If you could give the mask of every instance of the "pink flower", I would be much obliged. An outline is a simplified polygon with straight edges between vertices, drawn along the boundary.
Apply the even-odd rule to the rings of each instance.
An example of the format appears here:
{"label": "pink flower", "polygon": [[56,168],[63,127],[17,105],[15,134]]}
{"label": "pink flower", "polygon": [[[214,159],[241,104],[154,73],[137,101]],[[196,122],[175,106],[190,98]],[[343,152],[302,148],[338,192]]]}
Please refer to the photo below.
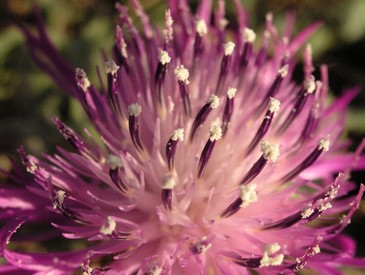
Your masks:
{"label": "pink flower", "polygon": [[[200,1],[196,14],[192,14],[185,1],[169,1],[164,29],[154,27],[138,3],[134,0],[135,10],[143,25],[142,32],[138,32],[124,7],[116,5],[120,15],[116,33],[116,41],[112,56],[105,56],[104,72],[99,71],[99,83],[89,80],[84,70],[72,67],[57,51],[49,40],[39,16],[35,34],[23,28],[29,50],[35,61],[61,88],[79,100],[100,135],[94,136],[87,131],[80,136],[57,118],[53,120],[60,132],[73,148],[70,152],[59,147],[58,154],[38,157],[27,155],[21,147],[19,151],[28,174],[16,167],[8,175],[9,183],[1,185],[1,219],[6,223],[0,233],[1,252],[7,263],[0,270],[14,273],[26,271],[42,274],[71,274],[78,270],[88,274],[248,274],[250,270],[265,274],[290,274],[304,267],[316,270],[321,274],[333,274],[343,265],[365,267],[365,259],[354,258],[355,242],[340,232],[349,222],[362,197],[365,188],[362,184],[356,196],[350,195],[357,187],[349,181],[350,170],[365,168],[365,159],[361,153],[365,143],[353,154],[344,152],[349,143],[340,139],[346,108],[359,90],[351,89],[329,106],[326,102],[328,87],[327,66],[320,66],[318,79],[314,79],[310,45],[304,49],[304,81],[298,85],[291,80],[297,52],[320,24],[315,23],[294,36],[289,30],[281,35],[272,22],[272,15],[268,15],[261,41],[256,43],[256,35],[247,22],[246,12],[236,0],[238,27],[233,26],[224,18],[224,1],[219,1],[217,10],[213,14],[210,1]],[[60,252],[35,253],[13,250],[8,243],[46,241],[50,243],[61,238],[64,243],[79,239],[84,240],[79,249]],[[15,234],[16,230],[30,225],[34,230]]]}

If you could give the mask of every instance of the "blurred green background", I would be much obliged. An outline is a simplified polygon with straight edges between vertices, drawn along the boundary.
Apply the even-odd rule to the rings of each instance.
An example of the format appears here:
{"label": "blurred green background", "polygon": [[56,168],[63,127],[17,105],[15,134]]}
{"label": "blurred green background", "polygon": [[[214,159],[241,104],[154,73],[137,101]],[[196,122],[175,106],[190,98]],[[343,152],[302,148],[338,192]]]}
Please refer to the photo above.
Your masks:
{"label": "blurred green background", "polygon": [[[77,103],[62,92],[35,65],[30,58],[24,46],[24,39],[13,23],[21,22],[31,25],[35,22],[31,7],[36,4],[41,8],[51,39],[72,64],[85,69],[90,79],[95,80],[95,65],[102,65],[100,52],[103,48],[108,52],[114,40],[113,33],[117,15],[114,6],[115,1],[79,0],[0,0],[0,167],[8,167],[7,155],[16,156],[16,148],[23,144],[28,152],[39,155],[43,152],[51,153],[55,151],[56,145],[67,146],[51,122],[51,116],[58,116],[76,130],[91,127]],[[324,62],[329,65],[331,91],[334,96],[339,96],[343,88],[357,85],[365,87],[365,0],[359,0],[265,0],[246,0],[242,3],[251,13],[250,22],[253,29],[260,31],[263,27],[265,15],[268,11],[274,12],[274,22],[280,25],[286,12],[294,10],[298,14],[296,28],[298,30],[316,20],[321,20],[324,24],[311,40],[316,68]],[[353,101],[347,120],[346,133],[353,141],[352,151],[359,143],[365,134],[365,97],[364,91]],[[347,231],[351,235],[355,236],[359,245],[358,254],[365,257],[365,204],[363,203]],[[154,0],[148,1],[140,1],[154,22],[163,24],[165,6],[164,1]],[[231,1],[227,1],[227,17],[234,20],[235,14]],[[359,183],[365,179],[365,172],[353,173],[354,179]],[[192,1],[190,6],[194,9],[197,5],[197,1]],[[119,1],[123,4],[130,5],[127,1]]]}

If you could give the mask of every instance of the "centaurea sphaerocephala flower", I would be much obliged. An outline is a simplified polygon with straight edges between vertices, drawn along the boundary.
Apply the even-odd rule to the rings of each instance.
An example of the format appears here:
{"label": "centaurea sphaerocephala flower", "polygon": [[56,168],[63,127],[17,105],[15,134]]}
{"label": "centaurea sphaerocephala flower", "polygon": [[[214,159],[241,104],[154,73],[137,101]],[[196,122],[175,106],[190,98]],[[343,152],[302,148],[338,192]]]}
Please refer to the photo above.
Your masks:
{"label": "centaurea sphaerocephala flower", "polygon": [[[319,79],[314,79],[310,45],[305,47],[306,40],[320,26],[316,22],[295,35],[291,31],[292,16],[281,34],[272,23],[272,15],[267,15],[265,30],[258,44],[255,33],[248,24],[247,15],[239,1],[235,1],[238,25],[234,25],[225,19],[225,2],[220,0],[214,12],[211,1],[201,1],[194,15],[185,1],[169,1],[164,28],[154,27],[136,0],[132,0],[135,10],[142,24],[142,32],[137,31],[124,6],[116,5],[120,15],[116,32],[116,40],[112,55],[103,54],[104,68],[98,69],[99,83],[89,80],[84,70],[72,67],[57,51],[49,40],[39,14],[35,33],[22,26],[30,53],[38,65],[66,92],[78,99],[99,134],[95,138],[86,129],[83,135],[78,134],[57,118],[53,121],[60,132],[73,148],[70,152],[59,147],[57,154],[39,158],[26,154],[21,147],[19,151],[28,175],[14,165],[13,172],[6,173],[10,182],[1,186],[1,219],[5,224],[1,231],[1,252],[7,263],[0,270],[16,273],[20,271],[41,274],[70,274],[79,271],[89,274],[247,274],[252,270],[263,274],[294,273],[304,267],[316,270],[321,274],[335,274],[340,267],[346,265],[365,267],[365,260],[356,258],[354,241],[341,234],[359,204],[364,191],[363,184],[358,192],[350,180],[350,170],[365,168],[365,160],[361,153],[364,143],[353,154],[344,152],[349,143],[340,139],[346,108],[359,90],[351,88],[331,104],[327,104],[328,82],[326,65],[319,68]],[[40,253],[16,250],[9,245],[19,242],[35,243],[46,241],[50,243],[60,238],[67,242],[77,239],[84,240],[82,248],[67,251]],[[304,80],[300,85],[291,80],[297,52],[303,47],[304,57]],[[43,227],[36,234],[32,231],[21,231],[28,226]]]}

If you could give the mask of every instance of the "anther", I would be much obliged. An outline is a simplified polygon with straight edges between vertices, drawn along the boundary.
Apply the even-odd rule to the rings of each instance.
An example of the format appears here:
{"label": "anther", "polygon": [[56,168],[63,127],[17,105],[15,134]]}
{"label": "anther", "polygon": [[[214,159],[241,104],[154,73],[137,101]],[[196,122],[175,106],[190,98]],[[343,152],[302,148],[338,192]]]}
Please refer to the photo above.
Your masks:
{"label": "anther", "polygon": [[232,59],[232,55],[235,48],[235,43],[234,43],[230,41],[224,45],[224,55],[222,59],[220,72],[217,84],[216,90],[219,95],[222,88],[223,87],[224,87],[228,73],[231,67]]}
{"label": "anther", "polygon": [[269,103],[271,97],[275,97],[277,93],[278,92],[284,78],[287,76],[288,72],[288,66],[287,64],[283,66],[278,70],[277,76],[267,92],[258,108],[257,113],[260,114],[262,113]]}
{"label": "anther", "polygon": [[246,174],[243,178],[240,183],[240,185],[248,184],[250,182],[255,178],[256,178],[266,165],[268,161],[275,163],[277,160],[280,154],[279,146],[276,144],[272,144],[266,140],[262,140],[264,141],[261,141],[261,149],[262,153],[261,157],[257,160],[251,168]]}
{"label": "anther", "polygon": [[140,140],[139,135],[139,116],[142,110],[140,105],[137,103],[135,103],[128,106],[129,118],[129,129],[131,138],[133,143],[138,151],[142,151],[143,150],[143,146]]}
{"label": "anther", "polygon": [[244,46],[242,55],[241,60],[241,65],[242,67],[246,67],[249,59],[250,58],[252,53],[253,43],[254,42],[256,38],[256,34],[255,33],[252,29],[246,28],[243,31],[243,36]]}
{"label": "anther", "polygon": [[231,118],[233,113],[234,105],[234,100],[235,94],[237,90],[236,88],[231,88],[231,87],[227,89],[227,94],[225,107],[222,120],[222,133],[224,137],[229,127]]}
{"label": "anther", "polygon": [[189,72],[183,65],[179,65],[174,71],[176,77],[178,81],[180,92],[182,99],[184,108],[184,112],[186,116],[191,116],[191,108],[189,92],[188,86],[189,82],[188,77],[189,79]]}
{"label": "anther", "polygon": [[285,121],[280,128],[278,132],[282,134],[283,133],[287,130],[296,117],[300,114],[303,109],[308,98],[308,95],[313,94],[316,88],[314,77],[313,76],[310,78],[305,80],[303,86],[299,92],[295,103],[293,108],[289,114]]}
{"label": "anther", "polygon": [[206,120],[208,116],[212,109],[216,109],[219,105],[220,99],[219,97],[215,95],[211,95],[205,105],[201,108],[196,117],[191,128],[190,139],[191,143],[193,141],[196,134],[199,129],[203,124]]}
{"label": "anther", "polygon": [[170,63],[171,59],[167,51],[161,50],[159,54],[159,61],[156,69],[155,78],[155,83],[157,91],[157,96],[159,104],[162,104],[162,85],[164,81],[168,65]]}
{"label": "anther", "polygon": [[220,126],[216,123],[213,123],[209,130],[210,136],[202,152],[199,160],[198,171],[198,177],[201,177],[203,172],[205,169],[213,151],[215,144],[217,140],[221,139],[222,135],[222,130]]}
{"label": "anther", "polygon": [[173,38],[173,29],[172,24],[173,26],[173,20],[172,18],[170,9],[167,9],[165,12],[165,28],[163,31],[164,36],[165,40],[165,49],[166,51],[169,47],[169,45]]}
{"label": "anther", "polygon": [[179,140],[181,143],[184,139],[184,130],[183,128],[179,128],[175,130],[174,130],[170,138],[167,143],[165,151],[166,153],[166,157],[169,169],[171,171],[174,166],[174,158],[177,147]]}
{"label": "anther", "polygon": [[295,177],[299,174],[304,170],[313,164],[319,157],[322,153],[323,152],[325,152],[329,150],[330,142],[328,138],[326,138],[320,140],[318,145],[309,155],[306,159],[305,159],[295,168],[282,178],[282,182],[286,182],[289,181]]}
{"label": "anther", "polygon": [[271,97],[269,103],[269,107],[259,128],[248,148],[246,153],[247,155],[251,153],[260,141],[265,135],[269,129],[270,126],[272,122],[274,115],[279,111],[280,107],[280,101],[276,99]]}
{"label": "anther", "polygon": [[99,232],[105,235],[111,235],[114,231],[116,228],[116,223],[114,219],[112,217],[108,216],[107,219],[106,224],[102,225],[100,228]]}
{"label": "anther", "polygon": [[88,79],[84,70],[80,69],[81,68],[76,68],[75,73],[75,78],[78,86],[85,92],[87,91],[87,90],[90,86],[91,85],[89,80]]}
{"label": "anther", "polygon": [[172,191],[173,189],[176,185],[177,184],[175,176],[170,173],[168,173],[163,176],[162,183],[161,199],[166,209],[171,211],[172,209]]}
{"label": "anther", "polygon": [[122,160],[118,157],[118,156],[110,154],[112,155],[109,155],[107,160],[106,162],[108,166],[109,164],[109,175],[111,179],[116,186],[120,191],[125,192],[127,189],[126,185],[125,185],[120,177],[120,170],[123,166]]}

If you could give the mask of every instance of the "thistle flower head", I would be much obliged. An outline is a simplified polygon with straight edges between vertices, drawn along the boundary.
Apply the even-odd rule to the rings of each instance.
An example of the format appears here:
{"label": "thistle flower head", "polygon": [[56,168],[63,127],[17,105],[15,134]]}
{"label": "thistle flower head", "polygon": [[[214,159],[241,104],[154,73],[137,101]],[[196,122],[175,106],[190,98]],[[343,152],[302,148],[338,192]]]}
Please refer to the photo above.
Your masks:
{"label": "thistle flower head", "polygon": [[[224,3],[220,0],[213,25],[209,1],[201,1],[194,16],[184,1],[170,1],[165,14],[166,24],[162,28],[154,27],[138,2],[132,1],[143,28],[139,33],[123,6],[116,4],[119,15],[114,52],[105,58],[103,83],[91,82],[83,69],[75,69],[60,56],[46,35],[39,15],[36,34],[23,27],[30,51],[35,60],[63,89],[78,100],[98,132],[97,137],[88,133],[79,135],[58,119],[54,119],[57,128],[72,147],[71,152],[60,148],[58,153],[40,158],[28,155],[20,147],[19,152],[29,176],[16,167],[8,176],[15,184],[1,185],[4,228],[0,231],[2,256],[8,261],[0,270],[66,274],[82,271],[87,274],[245,274],[250,270],[267,274],[290,274],[304,267],[329,273],[346,264],[365,267],[365,260],[354,258],[352,240],[340,234],[349,221],[360,201],[365,188],[361,186],[356,196],[351,196],[354,186],[349,180],[349,171],[365,167],[365,160],[361,154],[364,142],[353,155],[340,150],[347,144],[339,139],[343,125],[343,112],[357,91],[348,89],[340,99],[328,106],[325,101],[328,87],[327,66],[320,66],[320,80],[314,79],[310,47],[305,50],[304,83],[298,84],[291,79],[298,51],[319,25],[313,24],[298,34],[286,33],[286,38],[280,38],[269,14],[264,34],[256,33],[247,24],[243,7],[236,1],[238,29],[232,28],[224,15]],[[12,250],[7,244],[16,242],[16,230],[29,225],[44,226],[38,237],[31,233],[22,237],[30,241],[62,239],[65,243],[80,239],[81,249],[60,252],[34,253]],[[256,36],[264,38],[256,44]],[[339,214],[345,215],[340,221]]]}

